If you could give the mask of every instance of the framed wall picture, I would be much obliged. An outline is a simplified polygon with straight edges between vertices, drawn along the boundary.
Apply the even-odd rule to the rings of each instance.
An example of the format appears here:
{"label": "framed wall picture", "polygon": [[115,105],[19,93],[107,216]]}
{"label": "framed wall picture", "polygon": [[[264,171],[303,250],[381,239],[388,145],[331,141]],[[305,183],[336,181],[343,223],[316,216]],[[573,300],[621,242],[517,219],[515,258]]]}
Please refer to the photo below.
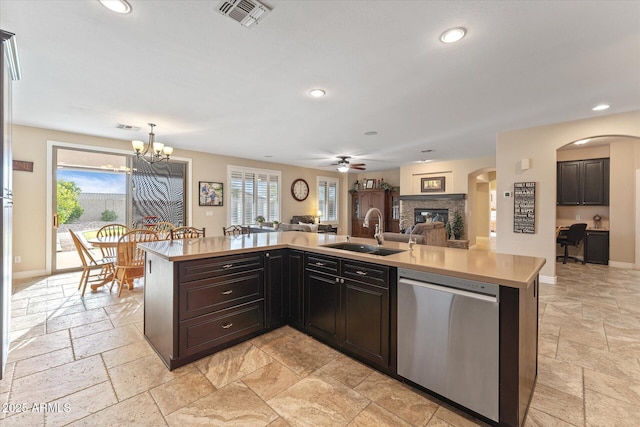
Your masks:
{"label": "framed wall picture", "polygon": [[375,187],[375,179],[366,179],[365,186],[366,189],[374,189]]}
{"label": "framed wall picture", "polygon": [[223,183],[213,182],[199,181],[199,206],[223,206]]}
{"label": "framed wall picture", "polygon": [[421,192],[445,192],[445,177],[430,177],[428,178],[421,178]]}

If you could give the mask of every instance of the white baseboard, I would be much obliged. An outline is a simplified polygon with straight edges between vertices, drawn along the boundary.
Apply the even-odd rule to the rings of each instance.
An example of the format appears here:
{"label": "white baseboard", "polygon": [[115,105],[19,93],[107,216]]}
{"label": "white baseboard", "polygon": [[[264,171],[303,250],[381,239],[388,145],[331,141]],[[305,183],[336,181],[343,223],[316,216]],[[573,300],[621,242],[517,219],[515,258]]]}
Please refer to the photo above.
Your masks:
{"label": "white baseboard", "polygon": [[557,284],[557,276],[551,276],[539,275],[539,279],[540,283],[551,284]]}
{"label": "white baseboard", "polygon": [[636,268],[635,264],[633,263],[624,262],[612,261],[610,259],[609,264],[609,266],[617,268],[634,269]]}
{"label": "white baseboard", "polygon": [[13,272],[12,274],[12,278],[15,279],[23,279],[37,277],[51,275],[45,270],[33,270],[31,271]]}

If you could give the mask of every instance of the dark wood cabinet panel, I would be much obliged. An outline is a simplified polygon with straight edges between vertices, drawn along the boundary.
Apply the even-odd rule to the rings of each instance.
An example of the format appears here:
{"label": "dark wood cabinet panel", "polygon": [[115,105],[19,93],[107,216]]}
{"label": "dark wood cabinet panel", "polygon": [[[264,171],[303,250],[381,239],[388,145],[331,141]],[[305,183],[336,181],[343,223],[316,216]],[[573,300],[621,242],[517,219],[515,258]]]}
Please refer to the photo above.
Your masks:
{"label": "dark wood cabinet panel", "polygon": [[390,339],[389,330],[390,326],[389,317],[389,293],[387,289],[346,279],[342,287],[343,291],[344,323],[344,339],[342,343],[343,347],[376,365],[386,368],[389,364]]}
{"label": "dark wood cabinet panel", "polygon": [[289,316],[289,280],[285,268],[286,250],[267,251],[265,255],[266,299],[266,327],[272,329],[282,326],[287,323]]}
{"label": "dark wood cabinet panel", "polygon": [[248,253],[250,254],[233,255],[216,258],[210,258],[201,260],[187,261],[179,263],[179,278],[180,282],[185,282],[202,279],[206,279],[236,273],[241,273],[250,270],[263,268],[262,253]]}
{"label": "dark wood cabinet panel", "polygon": [[323,339],[333,343],[337,343],[341,340],[339,336],[341,323],[340,314],[340,285],[338,277],[334,275],[330,275],[307,269],[305,273],[305,321],[306,331]]}
{"label": "dark wood cabinet panel", "polygon": [[260,330],[264,328],[264,306],[263,301],[259,301],[197,317],[179,323],[179,354],[182,359],[199,353],[213,352],[215,348],[233,340]]}
{"label": "dark wood cabinet panel", "polygon": [[595,159],[561,162],[557,162],[557,204],[566,206],[585,205],[609,205],[609,159],[603,158],[601,159]]}
{"label": "dark wood cabinet panel", "polygon": [[580,174],[581,164],[578,160],[574,162],[559,162],[557,165],[557,203],[560,205],[579,205],[581,201],[580,188]]}
{"label": "dark wood cabinet panel", "polygon": [[584,205],[609,205],[609,159],[594,159],[592,160],[583,160],[583,166],[582,185],[583,197],[582,201]]}
{"label": "dark wood cabinet panel", "polygon": [[367,212],[371,208],[378,208],[382,214],[384,222],[383,227],[385,231],[395,228],[391,224],[399,221],[391,219],[391,197],[388,191],[380,189],[372,190],[361,190],[352,194],[352,225],[351,236],[358,237],[373,238],[375,231],[375,227],[378,222],[378,214],[370,216],[369,227],[363,227],[362,225]]}
{"label": "dark wood cabinet panel", "polygon": [[601,264],[608,265],[609,255],[609,231],[598,231],[588,230],[586,233],[584,245],[584,258],[585,262],[590,263]]}
{"label": "dark wood cabinet panel", "polygon": [[304,329],[304,252],[295,250],[288,250],[286,267],[288,275],[289,289],[289,308],[288,315],[290,324],[300,329]]}
{"label": "dark wood cabinet panel", "polygon": [[181,321],[194,317],[259,299],[264,298],[264,282],[263,269],[211,279],[205,279],[181,284],[179,288],[179,317]]}

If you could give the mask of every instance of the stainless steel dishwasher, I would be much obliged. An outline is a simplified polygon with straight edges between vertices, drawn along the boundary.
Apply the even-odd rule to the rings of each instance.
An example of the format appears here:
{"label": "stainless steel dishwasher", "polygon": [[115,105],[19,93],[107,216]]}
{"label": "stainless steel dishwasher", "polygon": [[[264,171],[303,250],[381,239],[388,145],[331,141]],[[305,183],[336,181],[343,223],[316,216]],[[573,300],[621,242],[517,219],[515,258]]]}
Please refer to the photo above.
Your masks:
{"label": "stainless steel dishwasher", "polygon": [[398,374],[403,377],[476,412],[494,421],[499,422],[499,286],[492,284],[399,268],[398,277]]}

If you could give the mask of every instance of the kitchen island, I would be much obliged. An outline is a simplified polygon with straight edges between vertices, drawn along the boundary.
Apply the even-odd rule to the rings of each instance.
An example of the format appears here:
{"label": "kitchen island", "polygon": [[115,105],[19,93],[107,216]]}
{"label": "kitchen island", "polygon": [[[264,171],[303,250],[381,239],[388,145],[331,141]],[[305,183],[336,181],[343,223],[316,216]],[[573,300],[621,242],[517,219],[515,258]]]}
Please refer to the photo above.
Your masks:
{"label": "kitchen island", "polygon": [[[493,285],[499,288],[498,362],[499,366],[499,416],[490,418],[462,407],[488,421],[502,425],[522,425],[533,389],[537,373],[538,273],[545,259],[530,257],[417,245],[410,252],[404,243],[386,242],[383,248],[400,251],[385,256],[344,250],[325,246],[345,242],[346,236],[297,232],[286,232],[154,242],[141,245],[147,252],[145,275],[145,336],[170,370],[284,325],[288,324],[381,371],[400,379],[397,369],[398,331],[398,269]],[[372,245],[372,239],[351,238],[353,244]]]}

